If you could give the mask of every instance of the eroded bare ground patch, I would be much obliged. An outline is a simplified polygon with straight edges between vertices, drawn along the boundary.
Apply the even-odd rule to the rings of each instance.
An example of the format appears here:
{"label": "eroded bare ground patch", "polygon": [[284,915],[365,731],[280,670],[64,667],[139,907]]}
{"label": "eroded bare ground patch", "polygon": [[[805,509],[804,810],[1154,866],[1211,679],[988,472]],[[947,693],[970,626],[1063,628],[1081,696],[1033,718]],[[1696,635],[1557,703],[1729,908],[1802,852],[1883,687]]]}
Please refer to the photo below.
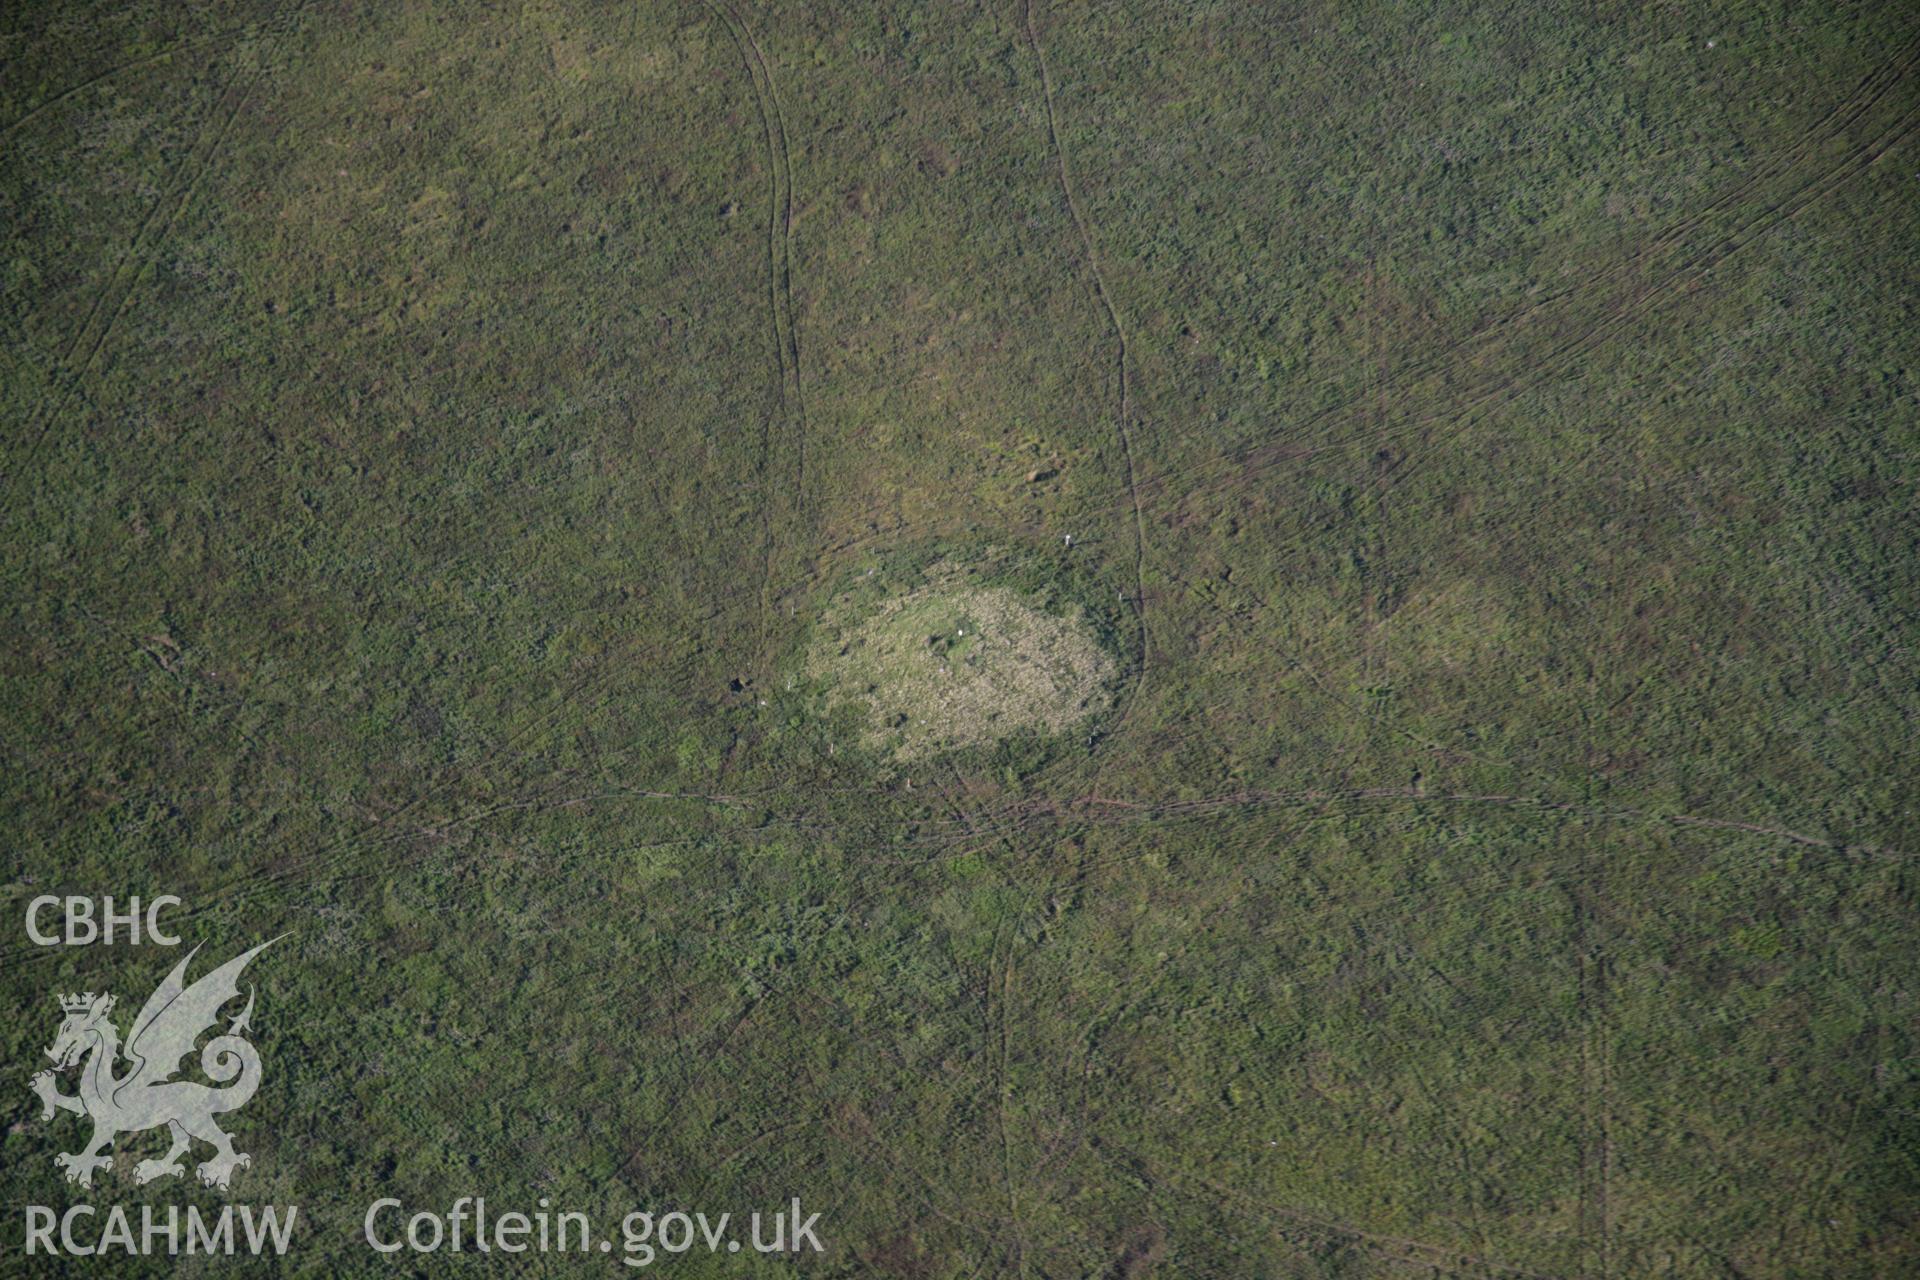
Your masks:
{"label": "eroded bare ground patch", "polygon": [[803,662],[804,676],[823,685],[828,708],[850,703],[860,714],[866,746],[889,749],[903,760],[996,741],[1027,730],[1043,735],[1059,734],[1110,706],[1119,665],[1101,646],[1078,607],[1053,613],[1009,586],[985,584],[955,566],[943,565],[930,572],[924,585],[865,607],[844,593],[827,612]]}

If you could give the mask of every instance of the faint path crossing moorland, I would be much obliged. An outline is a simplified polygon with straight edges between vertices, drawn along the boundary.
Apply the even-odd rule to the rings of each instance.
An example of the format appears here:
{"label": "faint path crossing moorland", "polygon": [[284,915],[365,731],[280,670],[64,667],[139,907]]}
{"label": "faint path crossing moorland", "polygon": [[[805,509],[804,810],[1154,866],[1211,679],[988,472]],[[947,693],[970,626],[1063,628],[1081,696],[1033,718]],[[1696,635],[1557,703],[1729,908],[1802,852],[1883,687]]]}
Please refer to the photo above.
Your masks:
{"label": "faint path crossing moorland", "polygon": [[[1358,392],[1330,399],[1289,424],[1288,438],[1259,439],[1167,468],[1105,496],[1093,493],[1058,514],[1090,515],[1132,507],[1171,506],[1239,485],[1260,471],[1331,452],[1370,447],[1447,424],[1450,436],[1471,428],[1481,415],[1549,379],[1574,359],[1621,335],[1625,325],[1686,292],[1710,271],[1899,149],[1920,125],[1913,103],[1893,93],[1920,67],[1920,39],[1891,54],[1806,127],[1793,143],[1759,160],[1745,176],[1601,269],[1530,295],[1521,306],[1394,368]],[[1376,483],[1400,484],[1423,460],[1413,457]],[[844,554],[874,540],[865,535],[841,540],[824,551]],[[1301,386],[1299,400],[1319,400],[1326,383]],[[1084,244],[1092,244],[1075,197],[1071,207]],[[1892,115],[1878,124],[1868,118],[1891,103]],[[1104,305],[1111,305],[1102,276],[1095,281]],[[1037,29],[1029,24],[1029,40],[1038,55]],[[1376,407],[1382,400],[1400,407],[1381,414]],[[1715,226],[1716,216],[1730,213],[1732,219]],[[1116,312],[1108,318],[1123,335]]]}
{"label": "faint path crossing moorland", "polygon": [[1116,434],[1120,443],[1135,532],[1134,565],[1136,617],[1139,635],[1136,673],[1114,732],[1118,733],[1126,724],[1141,692],[1146,688],[1151,664],[1151,646],[1144,572],[1147,538],[1130,426],[1130,351],[1126,330],[1102,272],[1093,234],[1073,187],[1066,151],[1060,135],[1057,104],[1052,79],[1034,17],[1032,0],[1023,0],[1023,18],[1028,41],[1038,67],[1046,110],[1048,131],[1064,201],[1083,247],[1090,277],[1117,341],[1116,376],[1117,385]]}
{"label": "faint path crossing moorland", "polygon": [[111,66],[45,96],[0,127],[0,140],[8,139],[22,127],[32,122],[42,114],[93,87],[102,85],[126,73],[172,59],[177,54],[209,44],[214,44],[245,33],[246,27],[234,27],[177,41],[157,52]]}
{"label": "faint path crossing moorland", "polygon": [[[780,520],[776,514],[785,502],[796,522],[804,513],[806,498],[807,422],[792,284],[795,213],[792,153],[785,115],[766,54],[736,8],[725,0],[703,0],[705,6],[728,32],[746,68],[762,124],[770,171],[767,240],[769,314],[779,372],[778,408],[763,425],[762,472],[763,565],[762,570],[760,656],[763,669],[771,664],[768,647]],[[783,493],[783,480],[774,473],[773,460],[778,449],[775,418],[786,418],[794,457],[790,494]]]}
{"label": "faint path crossing moorland", "polygon": [[[306,10],[304,3],[271,13],[260,26],[261,42],[233,48],[234,64],[188,151],[127,241],[75,333],[56,354],[34,413],[21,433],[21,456],[10,475],[23,472],[32,465],[49,432],[77,397],[85,400],[84,381],[105,352],[114,330],[151,272],[159,250],[192,202],[203,178],[211,170],[233,127],[273,65],[272,52],[292,34]],[[133,68],[153,64],[183,50],[218,41],[233,32],[221,32],[176,44],[156,55],[111,68],[42,101],[0,129],[0,139],[7,138],[50,107]]]}

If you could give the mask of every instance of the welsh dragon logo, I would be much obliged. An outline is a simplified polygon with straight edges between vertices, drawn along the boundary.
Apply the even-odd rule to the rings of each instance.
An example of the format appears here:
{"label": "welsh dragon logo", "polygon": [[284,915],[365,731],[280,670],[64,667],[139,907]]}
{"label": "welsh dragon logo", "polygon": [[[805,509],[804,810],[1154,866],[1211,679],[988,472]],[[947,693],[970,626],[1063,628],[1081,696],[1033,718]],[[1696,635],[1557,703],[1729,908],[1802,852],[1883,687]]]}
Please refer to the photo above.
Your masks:
{"label": "welsh dragon logo", "polygon": [[[109,993],[59,996],[64,1019],[48,1055],[56,1067],[36,1073],[30,1084],[43,1102],[42,1120],[52,1120],[57,1109],[83,1115],[94,1122],[93,1138],[81,1152],[54,1156],[69,1182],[91,1187],[94,1171],[113,1164],[113,1156],[105,1153],[118,1136],[166,1125],[172,1145],[162,1158],[140,1160],[133,1171],[136,1184],[185,1173],[182,1161],[195,1139],[215,1147],[215,1154],[197,1169],[201,1182],[225,1191],[234,1172],[251,1161],[215,1123],[215,1116],[236,1111],[252,1098],[262,1077],[259,1053],[245,1037],[255,1000],[250,987],[245,1008],[233,1018],[225,1034],[210,1039],[200,1055],[201,1070],[222,1088],[173,1078],[203,1033],[214,1027],[220,1008],[237,995],[241,971],[276,938],[238,956],[187,985],[184,977],[198,946],[178,963],[147,1001],[131,1025],[124,1050],[110,1014],[116,1001]],[[56,1078],[82,1061],[77,1095],[60,1094]]]}

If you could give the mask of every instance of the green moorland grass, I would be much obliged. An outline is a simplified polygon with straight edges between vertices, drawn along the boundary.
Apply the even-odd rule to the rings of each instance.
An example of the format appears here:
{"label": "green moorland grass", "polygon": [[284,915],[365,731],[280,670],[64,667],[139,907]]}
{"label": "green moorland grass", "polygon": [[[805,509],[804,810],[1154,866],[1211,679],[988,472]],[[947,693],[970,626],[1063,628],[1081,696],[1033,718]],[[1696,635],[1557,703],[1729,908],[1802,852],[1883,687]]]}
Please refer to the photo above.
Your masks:
{"label": "green moorland grass", "polygon": [[[109,989],[134,1008],[177,954],[150,948],[33,948],[17,923],[38,893],[181,895],[172,923],[211,960],[291,930],[253,969],[266,1085],[230,1126],[252,1158],[234,1197],[302,1206],[287,1274],[482,1273],[500,1257],[377,1258],[358,1238],[371,1200],[526,1208],[754,1210],[801,1196],[830,1247],[799,1262],[697,1253],[659,1263],[684,1276],[1887,1276],[1916,1266],[1914,650],[1919,33],[1904,4],[828,3],[111,3],[16,4],[0,26],[5,645],[0,651],[4,907],[6,1270],[21,1270],[21,1205],[68,1202],[50,1158],[80,1141],[75,1117],[44,1126],[24,1083],[57,1025],[56,990]],[[836,591],[904,555],[999,564],[1024,599],[1085,601],[1120,672],[1097,732],[1023,736],[905,759],[856,746],[797,671]],[[127,1179],[142,1137],[94,1201],[217,1204],[217,1192]],[[118,1271],[208,1275],[223,1265],[157,1258]],[[547,1256],[534,1274],[613,1266]]]}

